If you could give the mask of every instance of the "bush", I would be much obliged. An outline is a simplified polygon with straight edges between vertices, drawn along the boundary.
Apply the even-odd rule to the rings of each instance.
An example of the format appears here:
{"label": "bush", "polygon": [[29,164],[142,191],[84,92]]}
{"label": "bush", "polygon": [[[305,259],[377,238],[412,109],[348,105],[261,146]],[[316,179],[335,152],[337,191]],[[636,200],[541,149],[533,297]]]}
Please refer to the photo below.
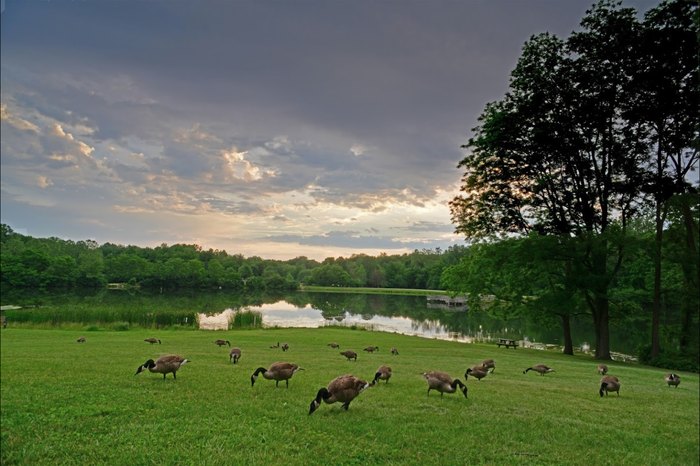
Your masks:
{"label": "bush", "polygon": [[645,345],[640,348],[638,352],[639,362],[647,365],[679,371],[700,372],[700,363],[698,354],[689,354],[661,348],[659,356],[655,358],[651,358],[651,345]]}
{"label": "bush", "polygon": [[127,322],[117,322],[113,324],[112,323],[111,329],[115,331],[128,331],[131,325]]}

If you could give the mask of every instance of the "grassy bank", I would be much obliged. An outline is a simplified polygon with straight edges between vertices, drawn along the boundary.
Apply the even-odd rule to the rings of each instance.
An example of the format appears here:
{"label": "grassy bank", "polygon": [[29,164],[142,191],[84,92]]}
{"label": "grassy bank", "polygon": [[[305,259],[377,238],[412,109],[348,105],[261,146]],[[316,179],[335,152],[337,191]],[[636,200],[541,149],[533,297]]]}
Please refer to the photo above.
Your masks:
{"label": "grassy bank", "polygon": [[359,287],[340,287],[322,286],[304,285],[300,287],[300,291],[311,292],[320,292],[351,293],[374,294],[393,294],[414,296],[443,295],[448,293],[444,290],[406,289],[400,288],[381,288]]}
{"label": "grassy bank", "polygon": [[[84,333],[70,330],[7,329],[1,331],[0,391],[2,464],[350,464],[698,464],[699,406],[698,374],[681,373],[682,382],[677,390],[664,385],[662,369],[611,363],[610,372],[622,380],[621,396],[598,397],[599,379],[592,359],[542,351],[497,349],[495,345],[464,344],[392,334],[334,328],[245,330],[220,332],[192,331],[104,331]],[[310,417],[307,410],[318,389],[339,374],[351,373],[370,379],[377,366],[388,363],[395,373],[387,385],[383,382],[360,395],[345,413],[338,404],[322,406]],[[469,399],[460,394],[426,395],[427,387],[420,374],[428,370],[444,370],[463,380],[465,368],[485,358],[496,359],[496,372],[479,382],[468,379]],[[134,376],[137,367],[150,357],[175,352],[193,360],[179,371],[177,381],[147,372]],[[261,378],[252,388],[249,377],[256,368],[279,360],[296,362],[306,369],[293,376],[288,389]],[[234,366],[228,362],[228,348],[214,345],[216,338],[224,338],[244,350],[240,363]],[[349,362],[326,344],[332,341],[359,353],[358,362]],[[557,371],[545,376],[521,371],[536,362],[548,364]],[[268,347],[277,342],[289,342],[290,350],[285,353]],[[162,339],[162,345],[150,345],[142,340],[150,335]],[[361,350],[369,344],[381,347],[374,355]],[[388,350],[395,345],[401,354],[393,357]],[[80,345],[76,340],[83,333],[88,340]]]}

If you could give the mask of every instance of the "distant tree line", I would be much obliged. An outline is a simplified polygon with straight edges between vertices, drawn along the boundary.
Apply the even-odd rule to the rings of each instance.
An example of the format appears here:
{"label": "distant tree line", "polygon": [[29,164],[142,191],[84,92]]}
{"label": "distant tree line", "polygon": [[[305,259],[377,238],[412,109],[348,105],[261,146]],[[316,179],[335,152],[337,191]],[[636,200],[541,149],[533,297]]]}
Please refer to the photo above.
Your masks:
{"label": "distant tree line", "polygon": [[53,289],[89,288],[103,287],[109,283],[125,283],[151,289],[220,289],[250,291],[289,291],[298,289],[301,284],[329,286],[422,289],[441,289],[440,281],[442,272],[446,267],[457,263],[465,250],[465,246],[453,246],[445,250],[416,250],[409,254],[395,255],[382,254],[378,256],[354,255],[348,258],[328,258],[321,262],[303,257],[299,257],[285,261],[264,259],[256,256],[249,257],[187,244],[163,245],[153,248],[107,243],[101,245],[92,240],[76,241],[55,238],[36,238],[16,233],[9,225],[1,224],[0,229],[0,277],[2,285],[18,288]]}

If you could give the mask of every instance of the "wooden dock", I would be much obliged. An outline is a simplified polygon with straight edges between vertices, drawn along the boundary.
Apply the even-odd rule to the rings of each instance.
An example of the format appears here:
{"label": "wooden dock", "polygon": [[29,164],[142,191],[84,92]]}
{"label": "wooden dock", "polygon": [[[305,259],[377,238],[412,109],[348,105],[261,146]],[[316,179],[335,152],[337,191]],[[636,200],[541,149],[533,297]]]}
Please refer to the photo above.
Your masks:
{"label": "wooden dock", "polygon": [[438,305],[450,307],[467,307],[466,296],[461,296],[451,297],[448,295],[430,295],[426,297],[429,305]]}

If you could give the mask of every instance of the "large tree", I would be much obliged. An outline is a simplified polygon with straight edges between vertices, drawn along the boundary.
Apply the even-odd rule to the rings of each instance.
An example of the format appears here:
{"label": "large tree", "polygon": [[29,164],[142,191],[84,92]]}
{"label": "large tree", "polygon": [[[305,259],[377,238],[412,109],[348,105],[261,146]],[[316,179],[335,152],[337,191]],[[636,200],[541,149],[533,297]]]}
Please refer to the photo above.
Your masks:
{"label": "large tree", "polygon": [[471,150],[458,166],[465,170],[460,194],[451,203],[452,218],[457,230],[473,240],[509,234],[559,235],[577,241],[581,257],[577,263],[578,291],[587,303],[594,322],[597,359],[610,359],[609,323],[610,316],[609,287],[624,258],[624,238],[626,226],[640,198],[643,175],[641,168],[648,153],[645,139],[640,137],[640,127],[625,119],[622,113],[635,63],[633,54],[639,27],[635,11],[609,2],[601,2],[589,11],[581,23],[582,29],[564,41],[548,34],[535,36],[529,40],[511,77],[509,92],[502,100],[488,105],[473,136],[465,147]]}

